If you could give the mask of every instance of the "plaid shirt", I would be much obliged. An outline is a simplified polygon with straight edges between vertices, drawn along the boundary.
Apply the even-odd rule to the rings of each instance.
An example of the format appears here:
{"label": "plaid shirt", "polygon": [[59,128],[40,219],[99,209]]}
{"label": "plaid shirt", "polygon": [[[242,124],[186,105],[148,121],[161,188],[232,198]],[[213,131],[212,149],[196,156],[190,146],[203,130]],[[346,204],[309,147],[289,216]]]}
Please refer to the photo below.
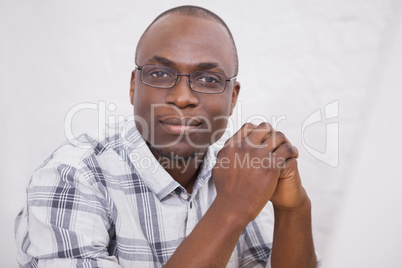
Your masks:
{"label": "plaid shirt", "polygon": [[[211,169],[214,165],[218,148],[211,146],[208,150],[191,194],[178,184],[155,159],[132,122],[126,121],[124,127],[118,126],[107,129],[103,138],[94,138],[90,134],[81,135],[74,144],[68,141],[56,150],[34,173],[27,189],[27,205],[18,216],[16,222],[16,240],[18,248],[18,261],[21,267],[161,267],[169,258],[206,212],[216,196],[216,191],[211,175]],[[271,207],[267,205],[260,215],[246,227],[239,239],[226,267],[264,267],[268,265],[273,231],[273,219]]]}

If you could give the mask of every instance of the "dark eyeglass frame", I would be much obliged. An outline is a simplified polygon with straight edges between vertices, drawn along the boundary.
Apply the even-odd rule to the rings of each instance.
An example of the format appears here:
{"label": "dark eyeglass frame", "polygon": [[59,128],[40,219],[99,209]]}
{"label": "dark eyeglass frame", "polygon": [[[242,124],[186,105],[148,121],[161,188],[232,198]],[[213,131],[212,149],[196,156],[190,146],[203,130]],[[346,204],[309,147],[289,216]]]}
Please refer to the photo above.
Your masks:
{"label": "dark eyeglass frame", "polygon": [[[180,75],[181,76],[186,76],[188,77],[187,82],[191,90],[192,90],[199,93],[208,94],[219,94],[224,92],[226,88],[226,82],[229,82],[237,78],[237,75],[233,76],[234,77],[227,78],[225,74],[223,73],[211,71],[206,71],[209,72],[219,74],[224,76],[225,77],[225,81],[224,86],[222,90],[218,92],[208,92],[195,90],[193,84],[190,80],[191,73],[199,72],[201,71],[195,71],[188,74],[183,74],[178,72],[176,69],[162,65],[150,64],[146,64],[141,67],[137,66],[139,65],[134,65],[137,70],[141,71],[141,82],[146,85],[149,86],[156,88],[163,88],[167,89],[172,88],[176,85],[179,80]],[[175,79],[175,83],[171,86],[156,86],[148,84],[143,81],[143,74],[142,70],[144,66],[156,66],[168,68],[175,70],[177,74],[177,78]]]}

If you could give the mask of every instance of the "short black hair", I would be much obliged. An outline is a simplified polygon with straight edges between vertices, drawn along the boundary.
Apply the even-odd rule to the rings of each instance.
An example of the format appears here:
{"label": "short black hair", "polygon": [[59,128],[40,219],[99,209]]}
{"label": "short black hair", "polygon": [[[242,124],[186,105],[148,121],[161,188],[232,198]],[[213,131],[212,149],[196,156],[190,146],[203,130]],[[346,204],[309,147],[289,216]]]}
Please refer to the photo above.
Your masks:
{"label": "short black hair", "polygon": [[233,45],[234,54],[235,68],[235,75],[237,75],[238,71],[239,62],[238,57],[237,50],[234,39],[230,30],[224,21],[217,15],[211,11],[204,8],[198,6],[188,5],[181,6],[175,7],[165,11],[155,18],[152,22],[146,29],[142,35],[137,45],[135,55],[135,60],[137,59],[137,55],[139,48],[142,43],[143,38],[148,31],[155,22],[167,15],[172,14],[179,14],[192,17],[201,18],[212,19],[216,21],[222,25],[227,31],[229,35]]}

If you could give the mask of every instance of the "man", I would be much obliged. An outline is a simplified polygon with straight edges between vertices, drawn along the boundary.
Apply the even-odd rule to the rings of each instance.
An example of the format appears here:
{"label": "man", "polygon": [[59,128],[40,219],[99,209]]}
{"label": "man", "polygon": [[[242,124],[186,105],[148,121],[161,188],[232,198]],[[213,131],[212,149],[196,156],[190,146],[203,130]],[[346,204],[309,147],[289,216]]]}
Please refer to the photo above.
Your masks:
{"label": "man", "polygon": [[[182,6],[163,12],[145,31],[138,44],[136,54],[136,67],[131,77],[130,98],[134,107],[135,123],[129,121],[99,142],[88,135],[80,136],[80,142],[92,142],[92,149],[82,149],[65,142],[34,174],[28,188],[28,205],[17,218],[17,243],[20,249],[19,262],[21,266],[30,267],[249,267],[316,267],[316,259],[312,238],[310,201],[301,183],[296,160],[298,153],[282,133],[275,131],[267,122],[259,125],[246,124],[228,140],[219,152],[212,144],[222,137],[238,97],[240,85],[236,80],[238,65],[236,48],[230,31],[221,19],[209,11],[198,7]],[[269,200],[273,204],[275,223],[267,205]]]}

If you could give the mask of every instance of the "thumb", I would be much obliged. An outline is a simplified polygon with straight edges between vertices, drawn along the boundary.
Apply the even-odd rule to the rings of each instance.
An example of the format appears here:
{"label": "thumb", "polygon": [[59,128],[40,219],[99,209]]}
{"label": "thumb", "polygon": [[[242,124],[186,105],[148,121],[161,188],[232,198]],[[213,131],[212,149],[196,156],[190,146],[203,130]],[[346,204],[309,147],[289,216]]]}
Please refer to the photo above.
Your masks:
{"label": "thumb", "polygon": [[280,179],[288,179],[299,176],[298,175],[298,166],[297,159],[295,158],[289,158],[282,164],[280,173],[279,178]]}

